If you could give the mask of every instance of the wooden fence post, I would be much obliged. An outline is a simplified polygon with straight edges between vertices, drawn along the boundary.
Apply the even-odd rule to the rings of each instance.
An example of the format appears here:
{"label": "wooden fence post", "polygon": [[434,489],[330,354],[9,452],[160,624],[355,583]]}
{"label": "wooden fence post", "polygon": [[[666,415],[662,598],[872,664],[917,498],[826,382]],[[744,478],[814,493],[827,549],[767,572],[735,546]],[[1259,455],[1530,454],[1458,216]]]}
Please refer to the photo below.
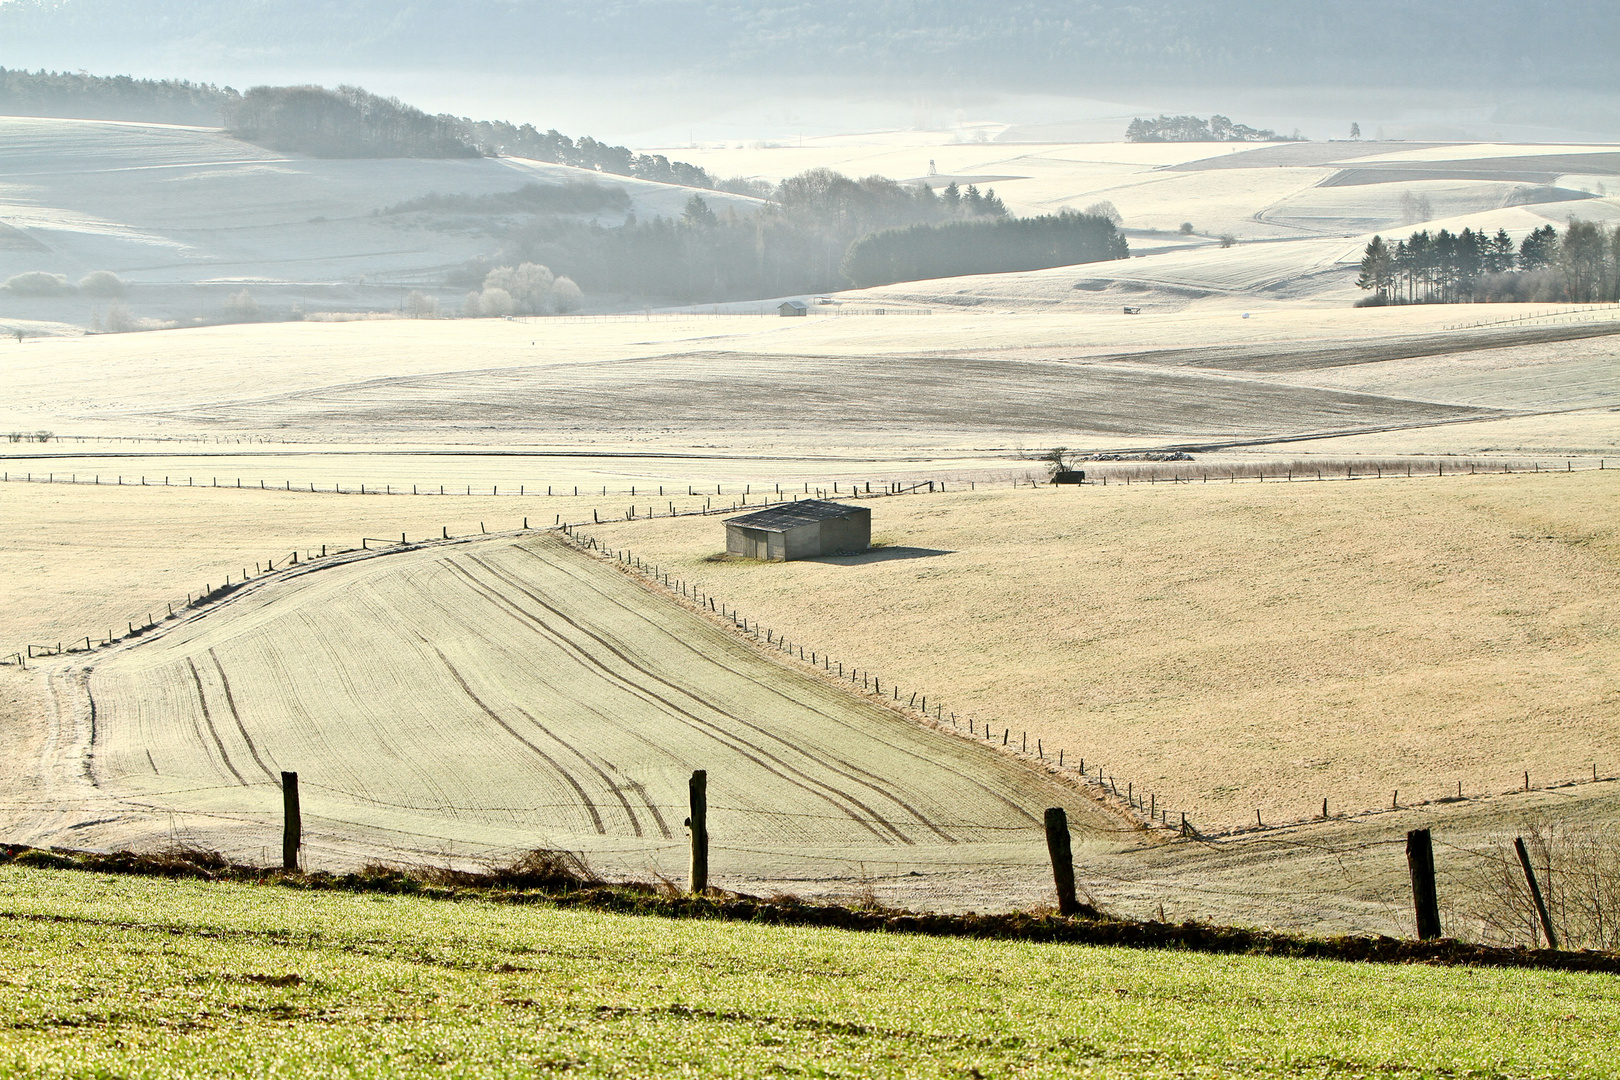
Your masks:
{"label": "wooden fence post", "polygon": [[1550,949],[1558,949],[1558,943],[1542,893],[1535,875],[1522,837],[1515,837],[1515,849],[1533,898],[1541,926]]}
{"label": "wooden fence post", "polygon": [[686,822],[691,834],[691,849],[689,883],[691,892],[701,895],[706,891],[708,875],[708,838],[706,822],[706,770],[694,770],[689,781],[689,797],[690,815]]}
{"label": "wooden fence post", "polygon": [[301,846],[301,819],[298,786],[298,776],[296,772],[281,772],[284,807],[283,867],[287,870],[297,870],[299,850]]}
{"label": "wooden fence post", "polygon": [[1440,937],[1442,932],[1439,914],[1431,833],[1428,829],[1408,831],[1406,849],[1413,890],[1418,937],[1425,940]]}
{"label": "wooden fence post", "polygon": [[1044,820],[1047,844],[1052,865],[1060,915],[1068,916],[1076,914],[1080,910],[1077,900],[1070,838],[1066,812],[1061,806],[1045,810]]}

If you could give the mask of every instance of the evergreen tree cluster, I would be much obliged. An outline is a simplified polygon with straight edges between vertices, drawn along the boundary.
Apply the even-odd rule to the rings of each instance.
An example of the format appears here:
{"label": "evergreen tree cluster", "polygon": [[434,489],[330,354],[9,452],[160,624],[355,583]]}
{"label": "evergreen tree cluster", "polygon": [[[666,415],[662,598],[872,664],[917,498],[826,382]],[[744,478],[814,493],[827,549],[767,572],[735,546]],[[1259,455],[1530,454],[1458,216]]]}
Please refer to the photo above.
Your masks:
{"label": "evergreen tree cluster", "polygon": [[681,217],[639,221],[632,215],[618,228],[566,217],[539,215],[506,233],[503,250],[490,259],[475,261],[448,276],[447,284],[460,288],[477,288],[492,267],[530,262],[545,265],[577,282],[586,293],[656,298],[674,302],[722,302],[839,289],[849,284],[842,267],[853,244],[879,230],[918,225],[926,228],[1006,220],[1006,208],[993,191],[948,187],[938,194],[924,185],[904,185],[879,175],[856,179],[825,169],[814,169],[782,181],[763,208],[743,214],[731,206],[719,213],[700,195],[691,196]]}
{"label": "evergreen tree cluster", "polygon": [[1065,211],[1059,214],[1028,218],[918,225],[872,233],[855,242],[849,249],[842,267],[845,278],[858,287],[932,278],[1038,269],[1130,257],[1127,242],[1107,217]]}
{"label": "evergreen tree cluster", "polygon": [[129,76],[102,77],[79,73],[19,70],[0,67],[0,115],[139,121],[206,126],[218,125],[221,109],[239,96],[233,88],[179,80],[136,79]]}
{"label": "evergreen tree cluster", "polygon": [[1291,136],[1281,136],[1271,129],[1259,129],[1236,123],[1218,113],[1207,120],[1191,115],[1161,116],[1152,119],[1134,118],[1127,127],[1126,140],[1130,142],[1240,142],[1305,141],[1297,132]]}
{"label": "evergreen tree cluster", "polygon": [[1455,234],[1447,230],[1417,232],[1391,246],[1378,235],[1365,247],[1357,285],[1372,294],[1358,302],[1359,307],[1392,304],[1502,302],[1607,302],[1620,300],[1620,227],[1571,220],[1562,234],[1551,223],[1531,231],[1516,245],[1504,228],[1491,235],[1467,227]]}

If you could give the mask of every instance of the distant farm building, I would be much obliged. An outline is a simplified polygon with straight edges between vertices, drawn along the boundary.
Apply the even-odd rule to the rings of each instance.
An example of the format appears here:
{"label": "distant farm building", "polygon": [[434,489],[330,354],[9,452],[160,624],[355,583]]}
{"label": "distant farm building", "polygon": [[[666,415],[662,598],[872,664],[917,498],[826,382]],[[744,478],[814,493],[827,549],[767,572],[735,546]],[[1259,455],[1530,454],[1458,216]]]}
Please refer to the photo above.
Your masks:
{"label": "distant farm building", "polygon": [[825,500],[804,500],[774,506],[726,521],[727,554],[732,556],[779,561],[865,551],[869,548],[871,537],[871,512],[869,508],[845,505]]}
{"label": "distant farm building", "polygon": [[778,310],[780,315],[784,317],[803,317],[808,315],[809,307],[806,302],[799,300],[788,300],[779,305]]}

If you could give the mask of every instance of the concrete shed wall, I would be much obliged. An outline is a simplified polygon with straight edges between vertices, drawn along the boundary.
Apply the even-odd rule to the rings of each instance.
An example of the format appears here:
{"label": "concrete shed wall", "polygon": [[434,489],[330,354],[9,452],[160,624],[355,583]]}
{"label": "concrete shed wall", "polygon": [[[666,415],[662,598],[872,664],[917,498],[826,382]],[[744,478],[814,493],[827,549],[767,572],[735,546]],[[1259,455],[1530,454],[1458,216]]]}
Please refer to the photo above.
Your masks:
{"label": "concrete shed wall", "polygon": [[815,557],[824,553],[822,543],[822,528],[825,523],[812,522],[786,531],[778,535],[785,541],[785,552],[783,557],[787,559],[797,559]]}
{"label": "concrete shed wall", "polygon": [[871,510],[861,507],[846,518],[828,519],[820,522],[820,554],[833,554],[841,551],[858,552],[868,550],[871,540]]}

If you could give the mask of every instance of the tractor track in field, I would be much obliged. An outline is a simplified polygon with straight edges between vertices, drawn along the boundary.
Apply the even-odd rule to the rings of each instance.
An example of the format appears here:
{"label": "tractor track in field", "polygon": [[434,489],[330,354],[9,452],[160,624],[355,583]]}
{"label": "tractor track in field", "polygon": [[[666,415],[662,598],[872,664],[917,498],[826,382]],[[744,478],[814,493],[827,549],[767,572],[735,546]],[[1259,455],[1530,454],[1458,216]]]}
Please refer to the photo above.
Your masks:
{"label": "tractor track in field", "polygon": [[[854,795],[831,787],[786,763],[781,756],[758,743],[728,735],[717,725],[703,719],[692,707],[706,708],[764,737],[772,737],[764,728],[731,712],[717,708],[636,662],[626,652],[562,614],[520,583],[474,556],[472,561],[601,646],[649,681],[658,683],[693,702],[691,708],[613,671],[609,665],[581,646],[570,642],[584,661],[599,669],[604,676],[665,707],[676,717],[731,747],[783,780],[817,796],[883,840],[885,829],[903,844],[913,842],[900,829]],[[512,605],[512,609],[535,623],[560,642],[568,639],[542,620]],[[948,842],[953,839],[928,822],[916,808],[902,803],[902,807]],[[876,828],[854,811],[864,811],[871,821],[883,827]],[[786,744],[802,754],[804,748]],[[859,783],[853,775],[846,778]]]}
{"label": "tractor track in field", "polygon": [[[987,796],[1000,800],[1010,811],[1026,816],[1032,826],[1038,823],[1037,819],[1024,808],[998,792],[981,783],[978,779],[965,772],[956,772],[957,776],[964,782],[980,788]],[[758,678],[740,672],[764,692],[785,699],[789,698],[778,687]],[[841,767],[855,771],[873,781],[881,781],[880,777],[860,768],[857,764],[841,759],[835,759]],[[772,650],[762,650],[744,641],[745,646],[754,651],[760,651],[774,662],[778,659]],[[852,693],[839,682],[829,687],[834,693],[841,695]],[[649,587],[648,582],[629,574],[630,579],[645,588]],[[895,745],[895,751],[903,753],[910,752],[905,748]],[[818,678],[815,683],[819,686],[825,684],[826,680]],[[669,599],[676,599],[675,594],[663,594]],[[533,551],[525,551],[531,557],[538,557]],[[804,674],[796,669],[791,669],[797,674]],[[658,590],[648,588],[657,595]],[[566,572],[570,572],[567,567],[561,567]]]}
{"label": "tractor track in field", "polygon": [[[423,852],[437,835],[492,838],[516,827],[582,831],[630,858],[639,845],[670,846],[680,835],[670,820],[674,775],[699,763],[732,784],[733,840],[822,860],[840,846],[926,850],[923,865],[948,865],[950,849],[982,861],[1008,831],[1039,837],[1038,805],[1072,804],[1077,828],[1116,833],[1115,818],[1056,778],[976,745],[972,747],[820,676],[813,679],[713,622],[543,532],[468,537],[337,555],[254,579],[223,597],[62,667],[84,692],[58,698],[63,719],[56,750],[93,762],[100,815],[73,808],[83,794],[57,785],[58,820],[33,815],[38,827],[85,828],[74,840],[94,842],[97,831],[137,833],[141,822],[176,815],[207,836],[228,832],[269,806],[279,769],[301,769],[319,803],[305,810],[310,827],[331,830],[343,850]],[[74,738],[94,709],[95,732]],[[188,789],[213,794],[187,804]]]}

